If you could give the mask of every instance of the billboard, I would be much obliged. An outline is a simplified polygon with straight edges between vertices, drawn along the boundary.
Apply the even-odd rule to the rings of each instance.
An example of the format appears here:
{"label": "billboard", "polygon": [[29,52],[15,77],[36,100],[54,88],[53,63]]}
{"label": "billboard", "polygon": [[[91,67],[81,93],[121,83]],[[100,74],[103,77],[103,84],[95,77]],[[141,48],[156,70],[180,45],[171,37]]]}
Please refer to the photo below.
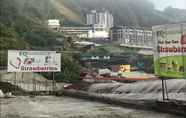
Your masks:
{"label": "billboard", "polygon": [[167,25],[157,26],[153,27],[154,37],[154,38],[156,42],[155,49],[156,51],[154,55],[155,59],[155,71],[156,75],[163,77],[176,78],[186,78],[186,23],[181,23],[183,24],[177,24]]}
{"label": "billboard", "polygon": [[120,72],[131,72],[131,66],[129,65],[120,65]]}
{"label": "billboard", "polygon": [[9,50],[8,53],[8,72],[60,72],[61,70],[61,54],[59,54],[54,51],[33,51],[15,50]]}

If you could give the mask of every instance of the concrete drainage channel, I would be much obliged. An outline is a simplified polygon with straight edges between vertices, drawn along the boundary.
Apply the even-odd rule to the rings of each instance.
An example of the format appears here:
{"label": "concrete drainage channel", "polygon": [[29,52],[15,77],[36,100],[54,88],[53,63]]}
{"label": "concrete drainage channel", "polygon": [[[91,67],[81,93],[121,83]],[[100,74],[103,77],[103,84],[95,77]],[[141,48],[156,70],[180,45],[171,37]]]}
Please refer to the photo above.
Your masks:
{"label": "concrete drainage channel", "polygon": [[186,116],[186,104],[185,102],[181,103],[182,102],[167,101],[165,102],[161,101],[141,100],[122,100],[113,98],[105,97],[101,95],[97,94],[89,93],[82,91],[68,90],[64,90],[64,91],[60,93],[58,92],[55,94],[58,96],[67,96],[72,97],[94,101],[101,102],[109,104],[118,105],[126,108],[130,108],[143,110],[154,111],[165,113],[173,114],[175,115]]}
{"label": "concrete drainage channel", "polygon": [[[4,99],[3,99],[1,108],[2,112],[2,118],[148,118],[184,118],[184,114],[172,112],[158,110],[151,106],[148,105],[151,104],[156,104],[158,109],[161,105],[152,101],[145,101],[121,100],[113,99],[106,97],[104,97],[100,95],[92,94],[80,91],[76,91],[70,90],[71,91],[56,92],[57,97],[53,96],[54,95],[48,96],[35,96],[29,95],[32,97],[26,96],[17,96],[16,98]],[[164,108],[169,108],[166,106],[164,106]],[[106,104],[101,104],[103,103],[108,103]]]}
{"label": "concrete drainage channel", "polygon": [[32,116],[28,115],[30,116],[26,116],[12,115],[10,114],[5,117],[7,118],[53,118],[55,117],[51,117],[50,115],[34,115]]}
{"label": "concrete drainage channel", "polygon": [[[92,101],[100,102],[118,106],[121,106],[125,108],[130,108],[138,110],[155,111],[159,112],[172,114],[175,115],[186,116],[186,103],[183,103],[167,102],[147,100],[128,100],[106,97],[100,94],[89,93],[84,91],[68,90],[64,90],[60,92],[31,92],[25,93],[25,96],[31,96],[31,98],[35,96],[44,96],[48,95],[55,96],[55,95],[59,97],[64,96],[72,97]],[[47,114],[43,115],[41,114],[37,115],[35,114],[26,116],[24,115],[20,117],[15,115],[9,114],[7,118],[55,118],[54,116],[46,115]]]}
{"label": "concrete drainage channel", "polygon": [[21,116],[24,118],[55,118],[53,116],[47,115],[35,115],[31,116]]}

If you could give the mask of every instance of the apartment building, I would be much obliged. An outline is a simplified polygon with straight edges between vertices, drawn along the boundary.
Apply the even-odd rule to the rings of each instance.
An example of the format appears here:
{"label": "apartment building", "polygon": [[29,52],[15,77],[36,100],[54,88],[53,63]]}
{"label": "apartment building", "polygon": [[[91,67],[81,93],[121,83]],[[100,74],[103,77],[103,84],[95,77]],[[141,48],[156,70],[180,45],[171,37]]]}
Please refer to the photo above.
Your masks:
{"label": "apartment building", "polygon": [[110,28],[113,27],[114,23],[114,19],[112,14],[108,11],[97,12],[96,10],[92,10],[91,12],[86,14],[86,17],[87,25],[94,25],[98,26],[98,25],[103,27],[104,29],[109,31]]}
{"label": "apartment building", "polygon": [[119,26],[111,28],[110,33],[110,37],[111,41],[118,42],[119,44],[133,46],[145,46],[152,47],[153,45],[153,35],[152,30],[148,29],[140,28],[132,28],[125,26]]}

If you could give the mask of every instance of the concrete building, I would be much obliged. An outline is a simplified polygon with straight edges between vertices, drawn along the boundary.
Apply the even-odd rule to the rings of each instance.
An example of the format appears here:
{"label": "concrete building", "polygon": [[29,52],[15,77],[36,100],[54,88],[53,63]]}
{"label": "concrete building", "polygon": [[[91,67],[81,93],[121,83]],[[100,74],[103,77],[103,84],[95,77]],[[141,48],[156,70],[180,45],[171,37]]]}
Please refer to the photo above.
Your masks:
{"label": "concrete building", "polygon": [[107,29],[104,25],[96,24],[94,25],[92,25],[92,29],[89,33],[89,38],[94,39],[108,39],[109,37],[109,29]]}
{"label": "concrete building", "polygon": [[86,17],[87,25],[94,25],[99,26],[97,25],[101,26],[108,31],[109,31],[110,28],[113,27],[114,23],[114,19],[112,14],[109,12],[108,11],[98,12],[96,10],[92,10],[90,13],[86,14]]}
{"label": "concrete building", "polygon": [[60,29],[60,20],[56,19],[49,19],[47,22],[48,27],[57,31]]}
{"label": "concrete building", "polygon": [[134,46],[141,47],[139,46],[146,47],[152,47],[153,45],[153,35],[152,30],[139,28],[130,28],[126,26],[117,26],[119,27],[115,27],[111,28],[110,33],[110,37],[111,41],[117,42],[122,45],[125,46]]}
{"label": "concrete building", "polygon": [[60,28],[60,32],[62,32],[68,37],[74,37],[82,39],[84,38],[85,39],[89,38],[89,35],[93,28],[90,26],[76,26],[72,27],[62,27]]}
{"label": "concrete building", "polygon": [[91,10],[91,12],[87,14],[86,13],[86,17],[87,25],[92,25],[97,24],[98,20],[97,19],[97,11],[95,10]]}
{"label": "concrete building", "polygon": [[97,25],[93,25],[91,26],[83,26],[67,27],[62,27],[60,28],[60,32],[63,32],[66,36],[79,38],[82,39],[105,39],[109,38],[109,32],[107,31],[106,30],[103,26]]}
{"label": "concrete building", "polygon": [[60,28],[60,32],[62,32],[67,36],[74,37],[82,39],[82,38],[87,39],[108,39],[109,37],[109,32],[111,27],[113,27],[114,21],[112,14],[111,15],[108,11],[100,12],[95,11],[97,10],[92,10],[90,13],[86,14],[86,16],[87,26],[82,26],[66,27],[62,27]]}
{"label": "concrete building", "polygon": [[94,39],[108,39],[109,37],[109,32],[110,28],[112,28],[114,24],[114,20],[113,16],[110,12],[106,11],[98,12],[96,10],[92,10],[91,12],[86,15],[87,25],[91,25],[92,26],[92,30],[89,33],[89,38]]}

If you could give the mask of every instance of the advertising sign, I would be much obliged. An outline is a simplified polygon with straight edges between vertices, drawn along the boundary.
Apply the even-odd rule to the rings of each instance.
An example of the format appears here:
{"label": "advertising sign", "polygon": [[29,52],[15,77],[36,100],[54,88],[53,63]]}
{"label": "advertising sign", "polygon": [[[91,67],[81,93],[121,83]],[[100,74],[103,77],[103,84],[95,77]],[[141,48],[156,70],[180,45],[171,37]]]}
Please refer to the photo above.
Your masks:
{"label": "advertising sign", "polygon": [[131,66],[129,65],[121,65],[120,67],[120,71],[123,72],[130,72],[131,70]]}
{"label": "advertising sign", "polygon": [[170,25],[166,25],[153,27],[153,31],[155,36],[154,38],[157,44],[155,48],[156,49],[155,58],[155,71],[156,75],[163,77],[176,78],[186,78],[186,24],[174,24]]}
{"label": "advertising sign", "polygon": [[33,51],[15,50],[9,50],[8,53],[8,72],[57,72],[61,71],[61,54],[59,54],[54,51]]}

